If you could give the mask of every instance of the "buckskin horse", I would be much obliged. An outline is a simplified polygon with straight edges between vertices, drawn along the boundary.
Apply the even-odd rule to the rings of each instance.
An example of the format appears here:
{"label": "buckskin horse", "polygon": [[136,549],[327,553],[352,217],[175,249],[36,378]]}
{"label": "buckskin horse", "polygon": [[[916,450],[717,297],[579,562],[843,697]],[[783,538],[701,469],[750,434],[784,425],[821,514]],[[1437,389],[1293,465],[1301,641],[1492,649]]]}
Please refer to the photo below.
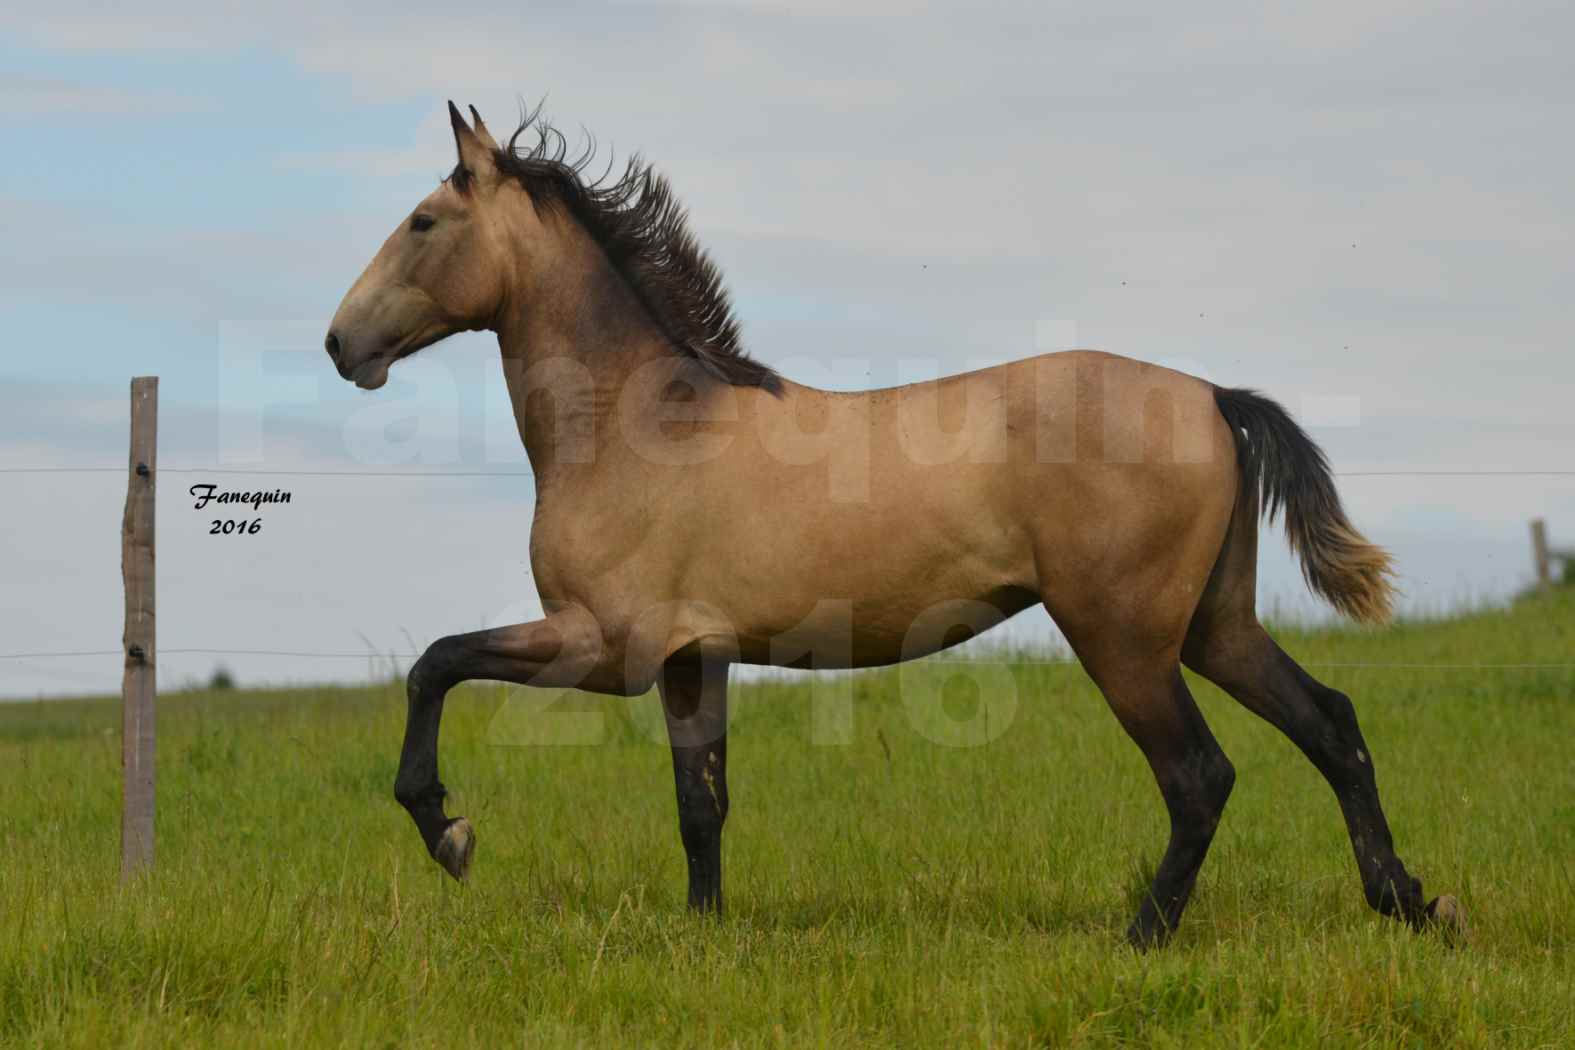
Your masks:
{"label": "buckskin horse", "polygon": [[408,672],[408,721],[394,790],[434,859],[457,880],[466,878],[476,838],[469,821],[445,816],[436,749],[445,694],[459,682],[481,679],[630,696],[658,688],[669,735],[691,908],[721,911],[720,837],[727,814],[726,725],[728,667],[735,663],[860,669],[925,656],[1041,602],[1150,765],[1171,818],[1168,845],[1127,937],[1138,947],[1162,942],[1176,927],[1233,785],[1234,771],[1187,690],[1180,666],[1195,670],[1285,733],[1328,779],[1345,818],[1368,905],[1417,927],[1458,915],[1453,897],[1429,901],[1396,854],[1351,700],[1312,678],[1266,634],[1254,610],[1259,515],[1282,518],[1310,589],[1356,621],[1383,622],[1391,613],[1390,559],[1346,519],[1324,455],[1275,401],[1130,359],[1090,352],[1059,353],[900,388],[843,394],[797,385],[747,355],[719,272],[694,239],[668,183],[636,155],[618,176],[587,177],[588,155],[569,160],[563,136],[532,112],[501,148],[472,107],[470,123],[449,103],[459,161],[451,174],[401,222],[342,300],[324,344],[340,375],[369,391],[383,386],[393,363],[461,330],[495,331],[515,418],[538,490],[529,553],[546,618],[439,639]]}

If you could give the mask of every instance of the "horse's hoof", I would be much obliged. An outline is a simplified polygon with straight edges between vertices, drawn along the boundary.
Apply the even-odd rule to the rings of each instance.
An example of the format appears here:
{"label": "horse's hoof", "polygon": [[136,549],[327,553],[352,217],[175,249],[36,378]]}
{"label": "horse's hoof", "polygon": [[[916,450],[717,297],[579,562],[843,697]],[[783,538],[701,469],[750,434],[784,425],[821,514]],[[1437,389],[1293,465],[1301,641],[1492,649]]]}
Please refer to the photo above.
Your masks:
{"label": "horse's hoof", "polygon": [[1425,910],[1429,925],[1434,929],[1452,946],[1464,945],[1469,940],[1469,930],[1465,910],[1456,897],[1449,895],[1440,895],[1428,904]]}
{"label": "horse's hoof", "polygon": [[434,853],[434,858],[455,879],[463,882],[468,874],[475,844],[475,834],[472,825],[462,817],[451,820],[446,827]]}

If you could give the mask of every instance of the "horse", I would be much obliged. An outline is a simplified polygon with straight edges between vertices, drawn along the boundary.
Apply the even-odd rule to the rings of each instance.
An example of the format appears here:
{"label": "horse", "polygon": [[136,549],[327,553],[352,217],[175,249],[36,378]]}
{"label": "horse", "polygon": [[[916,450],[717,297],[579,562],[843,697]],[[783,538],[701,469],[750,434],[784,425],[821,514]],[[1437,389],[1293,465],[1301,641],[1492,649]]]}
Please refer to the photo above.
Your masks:
{"label": "horse", "polygon": [[1159,945],[1176,929],[1236,777],[1189,692],[1180,668],[1191,668],[1287,735],[1327,779],[1346,821],[1367,904],[1418,929],[1458,914],[1453,897],[1429,900],[1397,855],[1351,699],[1311,677],[1266,632],[1254,611],[1258,525],[1280,514],[1310,589],[1357,622],[1387,621],[1393,601],[1391,556],[1361,536],[1344,513],[1325,456],[1281,406],[1264,396],[1115,355],[1073,350],[893,389],[836,393],[794,383],[747,353],[720,272],[695,239],[669,183],[639,156],[590,176],[591,149],[570,160],[564,136],[531,110],[501,147],[472,106],[469,122],[450,101],[457,165],[394,231],[342,299],[324,343],[338,374],[366,391],[382,387],[393,364],[463,329],[496,332],[514,417],[537,487],[528,551],[545,618],[437,639],[409,669],[407,722],[394,790],[435,862],[459,881],[468,875],[477,835],[469,820],[446,816],[436,750],[445,695],[460,682],[481,679],[633,697],[658,689],[669,739],[691,909],[722,912],[721,836],[729,808],[726,750],[728,671],[733,664],[862,669],[922,657],[976,635],[1040,602],[1149,764],[1171,820],[1167,847],[1127,935],[1135,947]]}

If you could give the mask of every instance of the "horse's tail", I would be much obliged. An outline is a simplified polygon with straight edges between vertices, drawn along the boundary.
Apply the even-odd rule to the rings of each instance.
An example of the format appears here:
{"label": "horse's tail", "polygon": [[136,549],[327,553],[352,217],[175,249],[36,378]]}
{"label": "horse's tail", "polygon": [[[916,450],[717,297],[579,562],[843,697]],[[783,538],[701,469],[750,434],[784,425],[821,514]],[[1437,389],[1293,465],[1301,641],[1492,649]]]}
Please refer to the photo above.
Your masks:
{"label": "horse's tail", "polygon": [[1331,603],[1340,613],[1360,622],[1384,623],[1391,617],[1393,600],[1392,559],[1386,551],[1368,542],[1349,521],[1342,508],[1325,455],[1280,405],[1252,390],[1215,387],[1215,403],[1235,436],[1242,482],[1259,488],[1264,513],[1271,524],[1280,508],[1284,508],[1286,534],[1292,551],[1299,556],[1304,576],[1311,590]]}

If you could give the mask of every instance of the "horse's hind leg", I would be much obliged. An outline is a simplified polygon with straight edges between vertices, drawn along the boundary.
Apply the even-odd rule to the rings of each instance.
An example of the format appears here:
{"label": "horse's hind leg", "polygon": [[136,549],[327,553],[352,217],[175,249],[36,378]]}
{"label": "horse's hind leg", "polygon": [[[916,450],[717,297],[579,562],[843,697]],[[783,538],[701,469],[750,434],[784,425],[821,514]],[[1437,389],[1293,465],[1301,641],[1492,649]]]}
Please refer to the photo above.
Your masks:
{"label": "horse's hind leg", "polygon": [[1368,903],[1382,914],[1400,917],[1415,926],[1434,915],[1438,900],[1424,906],[1420,881],[1410,875],[1395,852],[1392,836],[1379,800],[1372,757],[1358,726],[1353,706],[1347,696],[1314,680],[1269,637],[1250,610],[1216,614],[1203,608],[1194,623],[1183,651],[1184,662],[1286,734],[1324,775],[1334,792],[1345,819]]}
{"label": "horse's hind leg", "polygon": [[1176,929],[1234,783],[1234,769],[1209,729],[1182,678],[1173,648],[1156,652],[1127,638],[1095,648],[1080,644],[1074,630],[1067,632],[1084,666],[1100,688],[1116,716],[1147,758],[1165,801],[1171,824],[1169,840],[1149,893],[1128,931],[1128,940],[1139,949],[1162,943]]}

